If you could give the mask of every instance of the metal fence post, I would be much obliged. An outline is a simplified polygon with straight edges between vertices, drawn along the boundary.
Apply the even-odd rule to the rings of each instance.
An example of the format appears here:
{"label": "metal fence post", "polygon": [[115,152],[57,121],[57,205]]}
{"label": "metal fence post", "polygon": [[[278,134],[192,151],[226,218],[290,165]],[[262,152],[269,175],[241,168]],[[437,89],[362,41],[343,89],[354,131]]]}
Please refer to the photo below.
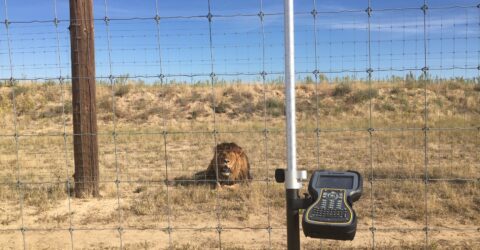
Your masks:
{"label": "metal fence post", "polygon": [[287,245],[289,250],[300,249],[299,216],[298,210],[294,208],[294,200],[298,199],[298,191],[301,187],[301,183],[299,182],[297,177],[296,154],[296,134],[295,111],[295,72],[294,29],[294,7],[293,0],[284,0],[284,29],[285,63],[285,87],[286,109],[286,126],[287,148],[287,169],[285,173],[286,203],[287,229]]}

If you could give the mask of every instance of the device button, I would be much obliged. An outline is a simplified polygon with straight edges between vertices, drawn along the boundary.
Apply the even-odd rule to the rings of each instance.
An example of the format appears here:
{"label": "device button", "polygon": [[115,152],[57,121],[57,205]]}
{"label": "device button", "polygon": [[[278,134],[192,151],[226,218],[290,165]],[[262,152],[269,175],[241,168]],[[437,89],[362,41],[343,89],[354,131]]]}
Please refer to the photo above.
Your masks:
{"label": "device button", "polygon": [[337,198],[338,196],[336,192],[332,192],[330,193],[329,193],[327,197],[328,197],[328,198],[333,200]]}

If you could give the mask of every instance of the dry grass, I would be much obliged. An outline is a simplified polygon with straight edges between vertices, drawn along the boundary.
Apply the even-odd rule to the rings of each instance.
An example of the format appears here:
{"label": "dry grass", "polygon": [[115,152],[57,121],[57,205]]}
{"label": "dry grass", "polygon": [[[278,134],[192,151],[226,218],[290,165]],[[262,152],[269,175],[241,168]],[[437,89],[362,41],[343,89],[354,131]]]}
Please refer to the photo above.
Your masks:
{"label": "dry grass", "polygon": [[[101,179],[101,199],[69,199],[65,181],[73,175],[73,142],[71,136],[66,137],[66,152],[64,147],[63,126],[63,109],[66,114],[67,133],[71,133],[71,106],[62,104],[60,85],[23,83],[15,87],[19,134],[17,159],[12,110],[11,87],[0,87],[0,139],[0,249],[21,248],[23,240],[18,230],[23,222],[28,244],[41,248],[60,249],[69,248],[70,237],[67,231],[27,231],[33,229],[74,228],[99,228],[112,230],[74,230],[74,245],[81,249],[117,249],[119,242],[117,228],[120,222],[125,231],[122,238],[125,249],[162,249],[168,247],[170,239],[175,249],[203,249],[216,248],[220,245],[216,229],[219,219],[224,229],[221,235],[223,249],[266,249],[270,248],[267,227],[272,226],[271,240],[273,249],[285,248],[283,185],[264,181],[273,178],[273,168],[285,166],[285,155],[283,86],[278,84],[225,84],[214,88],[217,141],[234,141],[245,149],[251,162],[254,181],[236,191],[212,189],[208,186],[165,186],[166,170],[170,179],[180,176],[188,176],[208,166],[214,145],[212,92],[209,86],[173,84],[162,86],[122,82],[117,89],[101,84],[97,88]],[[427,154],[425,159],[423,131],[400,128],[421,128],[424,124],[424,87],[417,83],[398,84],[376,83],[371,87],[359,82],[339,85],[300,84],[297,89],[298,147],[298,163],[301,168],[312,170],[317,168],[317,152],[320,166],[331,169],[355,169],[368,178],[373,167],[374,185],[365,182],[365,194],[355,207],[359,215],[359,231],[356,239],[351,242],[322,241],[325,248],[367,248],[372,246],[370,230],[373,210],[377,230],[375,238],[378,247],[416,249],[423,246],[426,214],[432,228],[430,246],[435,249],[452,248],[475,248],[480,242],[477,231],[442,231],[437,229],[477,229],[480,223],[480,191],[478,181],[429,181],[427,197],[422,179],[426,173],[434,179],[476,179],[480,177],[479,130],[434,130],[438,128],[478,127],[480,123],[480,93],[477,86],[448,82],[429,85],[427,91],[429,126]],[[376,128],[399,128],[392,131],[374,130],[371,140],[368,133],[370,104],[372,108],[372,126]],[[112,139],[114,97],[117,132],[117,157]],[[318,241],[303,239],[305,249],[317,249]],[[321,130],[318,150],[315,130],[317,113]],[[263,132],[265,121],[269,129],[266,152]],[[70,89],[65,85],[65,103],[71,102]],[[169,223],[173,230],[171,240],[165,230]],[[118,189],[113,182],[118,176],[121,181]],[[163,130],[169,131],[164,145]],[[341,129],[335,133],[327,129]],[[16,185],[18,177],[23,184]],[[429,204],[425,211],[425,198]]]}

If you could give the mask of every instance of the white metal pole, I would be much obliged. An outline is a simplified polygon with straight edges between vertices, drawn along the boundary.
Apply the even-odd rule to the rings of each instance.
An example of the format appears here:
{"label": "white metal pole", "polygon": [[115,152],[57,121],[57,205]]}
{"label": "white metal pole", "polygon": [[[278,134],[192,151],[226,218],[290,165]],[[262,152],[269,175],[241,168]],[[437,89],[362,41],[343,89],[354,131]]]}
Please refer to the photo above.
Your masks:
{"label": "white metal pole", "polygon": [[295,63],[294,56],[295,58],[294,43],[294,9],[293,0],[284,0],[284,25],[285,33],[284,31],[285,53],[285,86],[286,108],[286,120],[287,152],[287,170],[285,173],[285,189],[301,189],[301,184],[298,180],[297,176],[296,155],[296,137],[295,94]]}
{"label": "white metal pole", "polygon": [[296,164],[296,132],[295,99],[295,87],[294,32],[294,4],[293,0],[284,0],[284,20],[285,64],[285,87],[286,109],[286,126],[287,148],[287,169],[285,173],[286,205],[287,239],[287,248],[290,250],[300,250],[299,211],[294,202],[299,200],[298,192],[301,187],[301,182],[299,182],[299,175]]}

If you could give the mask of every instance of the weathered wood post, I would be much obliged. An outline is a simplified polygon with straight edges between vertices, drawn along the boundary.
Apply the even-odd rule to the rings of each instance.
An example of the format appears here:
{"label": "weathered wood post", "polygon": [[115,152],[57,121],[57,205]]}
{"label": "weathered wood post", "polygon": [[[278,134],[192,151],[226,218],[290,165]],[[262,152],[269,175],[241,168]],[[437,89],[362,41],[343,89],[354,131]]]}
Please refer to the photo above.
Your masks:
{"label": "weathered wood post", "polygon": [[99,179],[98,152],[97,129],[96,106],[95,64],[94,41],[93,0],[70,0],[70,28],[72,79],[72,96],[73,118],[74,148],[74,153],[75,171],[74,175],[75,187],[75,196],[79,198],[99,195],[99,187],[98,183]]}

